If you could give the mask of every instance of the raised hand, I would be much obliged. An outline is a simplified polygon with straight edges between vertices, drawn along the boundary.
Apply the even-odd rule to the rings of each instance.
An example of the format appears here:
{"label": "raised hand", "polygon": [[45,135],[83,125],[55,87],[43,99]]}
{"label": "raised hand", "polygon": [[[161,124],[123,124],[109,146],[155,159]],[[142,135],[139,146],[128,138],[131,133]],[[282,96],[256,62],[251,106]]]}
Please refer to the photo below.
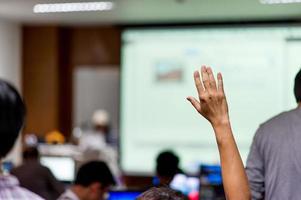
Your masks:
{"label": "raised hand", "polygon": [[214,76],[210,67],[202,66],[201,73],[202,80],[201,80],[199,71],[194,71],[194,79],[199,98],[199,101],[193,97],[189,97],[187,98],[198,112],[210,122],[214,130],[219,151],[221,163],[223,180],[223,184],[227,200],[251,200],[247,177],[245,173],[243,165],[232,131],[229,118],[227,101],[224,93],[222,75],[218,72],[217,79],[217,84],[214,77]]}
{"label": "raised hand", "polygon": [[201,74],[202,80],[201,80],[199,71],[194,71],[194,78],[195,84],[198,94],[199,100],[190,96],[186,98],[189,100],[195,109],[213,125],[211,126],[216,126],[229,123],[228,107],[223,87],[223,82],[221,73],[217,73],[217,84],[215,79],[211,67],[202,66],[201,70]]}

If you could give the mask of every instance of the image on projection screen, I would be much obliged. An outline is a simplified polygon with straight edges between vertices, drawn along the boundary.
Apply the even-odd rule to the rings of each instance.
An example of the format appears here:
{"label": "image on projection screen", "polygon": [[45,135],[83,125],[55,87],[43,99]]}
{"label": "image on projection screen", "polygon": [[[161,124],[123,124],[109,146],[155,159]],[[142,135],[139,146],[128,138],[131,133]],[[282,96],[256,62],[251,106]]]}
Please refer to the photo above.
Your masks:
{"label": "image on projection screen", "polygon": [[294,77],[301,66],[301,28],[295,27],[256,27],[244,26],[242,27],[215,28],[143,29],[129,29],[123,32],[121,102],[121,167],[127,173],[153,173],[155,168],[155,158],[160,151],[170,149],[177,153],[181,160],[181,166],[187,173],[195,173],[199,168],[199,164],[219,164],[219,157],[212,129],[207,121],[198,115],[186,99],[190,95],[197,96],[192,76],[194,70],[205,64],[211,66],[215,73],[223,72],[225,89],[229,105],[233,131],[245,163],[254,134],[261,123],[283,111],[295,108],[296,104],[293,95],[293,85]]}

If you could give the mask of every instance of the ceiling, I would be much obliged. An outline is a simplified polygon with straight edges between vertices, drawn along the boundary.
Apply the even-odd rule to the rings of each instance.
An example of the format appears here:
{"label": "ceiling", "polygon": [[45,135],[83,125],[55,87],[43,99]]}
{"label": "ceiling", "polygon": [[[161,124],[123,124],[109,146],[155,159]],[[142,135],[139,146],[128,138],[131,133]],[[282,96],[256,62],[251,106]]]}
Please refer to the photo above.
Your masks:
{"label": "ceiling", "polygon": [[68,24],[72,25],[79,24],[128,24],[167,23],[183,23],[187,22],[192,23],[216,21],[235,21],[282,20],[301,19],[301,3],[297,4],[286,4],[264,5],[259,3],[259,0],[112,0],[115,4],[113,11],[104,11],[68,13],[36,14],[32,12],[33,6],[37,3],[79,2],[79,0],[6,0],[0,0],[0,17],[14,21],[27,24],[43,24],[47,23],[56,24]]}

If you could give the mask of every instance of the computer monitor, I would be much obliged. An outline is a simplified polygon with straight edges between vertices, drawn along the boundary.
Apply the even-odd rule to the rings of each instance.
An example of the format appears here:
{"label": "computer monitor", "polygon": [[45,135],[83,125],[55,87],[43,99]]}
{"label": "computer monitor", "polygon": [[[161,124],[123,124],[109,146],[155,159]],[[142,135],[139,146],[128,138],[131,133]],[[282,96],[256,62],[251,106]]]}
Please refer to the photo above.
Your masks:
{"label": "computer monitor", "polygon": [[9,173],[14,167],[14,163],[13,165],[12,161],[3,161],[1,164],[1,168],[4,174]]}
{"label": "computer monitor", "polygon": [[188,176],[183,174],[176,174],[171,182],[169,186],[173,189],[181,192],[189,196],[189,195],[193,193],[198,192],[199,189],[200,179],[197,177]]}
{"label": "computer monitor", "polygon": [[220,165],[201,165],[200,168],[200,174],[201,182],[204,183],[214,185],[220,185],[222,184],[222,180],[221,167]]}
{"label": "computer monitor", "polygon": [[143,192],[141,191],[110,191],[109,194],[108,200],[134,200]]}
{"label": "computer monitor", "polygon": [[199,195],[200,199],[207,200],[215,199],[222,200],[226,200],[223,187],[222,181],[221,166],[219,165],[201,165],[200,170],[200,190]]}
{"label": "computer monitor", "polygon": [[74,181],[75,175],[75,162],[73,158],[65,156],[41,156],[40,159],[41,164],[49,168],[54,175],[59,181],[66,182],[70,182]]}

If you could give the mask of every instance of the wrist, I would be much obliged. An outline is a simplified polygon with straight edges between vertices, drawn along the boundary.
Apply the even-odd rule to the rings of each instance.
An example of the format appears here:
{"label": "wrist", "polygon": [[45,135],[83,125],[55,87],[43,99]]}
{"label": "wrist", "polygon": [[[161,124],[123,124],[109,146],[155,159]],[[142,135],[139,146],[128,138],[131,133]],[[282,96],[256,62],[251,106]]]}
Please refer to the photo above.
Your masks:
{"label": "wrist", "polygon": [[230,126],[230,121],[228,116],[225,117],[217,120],[213,120],[211,123],[211,124],[214,129],[219,128],[224,128]]}
{"label": "wrist", "polygon": [[232,139],[233,135],[232,136],[232,131],[230,121],[225,121],[223,122],[212,124],[212,126],[214,130],[216,138],[218,144],[221,145],[225,142],[229,141],[229,139]]}

